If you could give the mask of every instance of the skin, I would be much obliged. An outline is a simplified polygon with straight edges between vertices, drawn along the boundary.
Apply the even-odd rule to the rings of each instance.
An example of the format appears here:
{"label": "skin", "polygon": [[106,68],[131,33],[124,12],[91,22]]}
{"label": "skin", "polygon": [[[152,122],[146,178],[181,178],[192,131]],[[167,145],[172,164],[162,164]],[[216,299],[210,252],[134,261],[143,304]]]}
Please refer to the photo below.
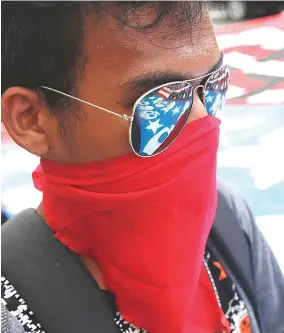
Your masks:
{"label": "skin", "polygon": [[[205,75],[218,62],[220,55],[209,16],[205,15],[190,37],[185,35],[166,38],[159,38],[168,31],[167,20],[157,28],[144,32],[126,27],[121,30],[115,19],[110,16],[105,16],[98,24],[91,15],[86,17],[84,28],[84,36],[82,56],[86,61],[84,72],[78,85],[77,97],[121,114],[131,115],[133,105],[137,98],[150,89],[160,84],[181,79],[188,79]],[[75,163],[82,163],[116,157],[131,152],[128,140],[128,134],[129,124],[122,119],[90,106],[80,103],[80,122],[73,121],[71,116],[65,124],[73,141],[71,145],[63,142],[59,134],[59,128],[58,119],[51,113],[42,97],[31,90],[21,87],[11,87],[2,95],[2,119],[10,135],[15,142],[33,154],[60,162]],[[208,115],[196,92],[192,111],[189,122]],[[88,258],[82,258],[86,266],[102,288],[105,288],[99,268],[95,262]],[[145,82],[141,85],[141,78],[156,78]],[[44,219],[44,213],[40,205],[38,212]],[[145,15],[145,20],[149,19],[149,15]]]}

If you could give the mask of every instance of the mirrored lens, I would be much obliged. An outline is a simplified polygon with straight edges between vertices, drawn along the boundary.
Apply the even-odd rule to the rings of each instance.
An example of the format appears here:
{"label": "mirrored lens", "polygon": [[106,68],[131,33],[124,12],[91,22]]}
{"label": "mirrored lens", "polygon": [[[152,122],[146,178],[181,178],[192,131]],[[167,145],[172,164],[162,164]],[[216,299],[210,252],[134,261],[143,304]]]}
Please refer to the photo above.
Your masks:
{"label": "mirrored lens", "polygon": [[209,114],[213,116],[218,116],[218,114],[222,109],[226,100],[227,92],[230,80],[230,72],[228,66],[223,66],[217,71],[209,77],[206,83],[205,88],[205,103],[206,109]]}
{"label": "mirrored lens", "polygon": [[134,117],[131,128],[131,143],[134,151],[137,155],[146,157],[155,155],[166,149],[178,136],[185,125],[190,113],[193,101],[193,88],[189,83],[183,82],[176,82],[164,85],[146,94],[139,99],[134,106]]}

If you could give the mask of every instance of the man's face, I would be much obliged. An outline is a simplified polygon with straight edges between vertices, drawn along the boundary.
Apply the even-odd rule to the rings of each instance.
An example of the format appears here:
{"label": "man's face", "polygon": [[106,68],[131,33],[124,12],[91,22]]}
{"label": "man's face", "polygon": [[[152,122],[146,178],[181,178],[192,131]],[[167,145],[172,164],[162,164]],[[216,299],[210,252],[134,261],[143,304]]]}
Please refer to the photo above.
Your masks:
{"label": "man's face", "polygon": [[[131,115],[134,103],[146,91],[167,82],[198,77],[208,73],[220,58],[220,52],[216,43],[214,32],[208,15],[203,15],[202,21],[195,27],[193,27],[190,34],[178,32],[179,28],[169,27],[167,20],[154,29],[142,30],[125,27],[121,29],[116,20],[110,16],[105,16],[98,21],[88,16],[85,22],[83,48],[82,52],[85,63],[84,71],[79,82],[76,97],[110,110],[116,113]],[[115,157],[131,152],[129,141],[129,123],[120,118],[93,107],[80,103],[82,117],[76,122],[67,121],[65,125],[69,136],[72,140],[72,147],[63,143],[58,132],[58,124],[56,116],[50,116],[45,121],[49,150],[45,157],[53,159],[61,162],[80,163]],[[195,99],[189,122],[207,115],[206,111],[197,94],[195,94]]]}

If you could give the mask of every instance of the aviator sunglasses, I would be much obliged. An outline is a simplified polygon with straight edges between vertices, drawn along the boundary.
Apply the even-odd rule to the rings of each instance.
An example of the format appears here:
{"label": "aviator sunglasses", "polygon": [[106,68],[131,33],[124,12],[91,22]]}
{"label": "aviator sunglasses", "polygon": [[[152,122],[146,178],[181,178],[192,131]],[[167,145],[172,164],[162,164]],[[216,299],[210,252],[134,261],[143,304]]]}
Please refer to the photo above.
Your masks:
{"label": "aviator sunglasses", "polygon": [[[175,140],[179,136],[186,125],[192,109],[195,90],[201,88],[202,94],[198,91],[201,99],[209,115],[216,116],[218,112],[222,109],[225,102],[227,92],[230,79],[230,72],[227,65],[222,65],[221,67],[201,77],[188,80],[178,81],[166,83],[152,89],[143,94],[135,103],[133,107],[132,115],[120,114],[96,105],[52,88],[45,86],[40,86],[44,89],[49,90],[68,97],[99,109],[121,118],[130,123],[129,132],[129,143],[134,153],[140,157],[153,157],[165,151]],[[200,84],[194,86],[194,81],[200,81]]]}

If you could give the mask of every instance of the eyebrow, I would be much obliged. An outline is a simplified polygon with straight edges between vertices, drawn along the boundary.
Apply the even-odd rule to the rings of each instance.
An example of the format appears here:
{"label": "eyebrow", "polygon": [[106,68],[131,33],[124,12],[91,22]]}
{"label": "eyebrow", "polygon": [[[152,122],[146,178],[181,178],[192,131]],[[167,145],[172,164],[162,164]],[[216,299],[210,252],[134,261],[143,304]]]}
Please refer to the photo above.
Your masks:
{"label": "eyebrow", "polygon": [[[165,83],[177,81],[194,80],[196,77],[190,77],[180,74],[182,73],[168,72],[151,72],[144,75],[138,77],[134,79],[127,83],[128,89],[133,91],[137,91],[144,90],[146,91],[159,86]],[[208,72],[201,76],[201,78],[213,72],[219,68],[223,63],[223,52],[221,55],[217,63],[210,68]]]}

